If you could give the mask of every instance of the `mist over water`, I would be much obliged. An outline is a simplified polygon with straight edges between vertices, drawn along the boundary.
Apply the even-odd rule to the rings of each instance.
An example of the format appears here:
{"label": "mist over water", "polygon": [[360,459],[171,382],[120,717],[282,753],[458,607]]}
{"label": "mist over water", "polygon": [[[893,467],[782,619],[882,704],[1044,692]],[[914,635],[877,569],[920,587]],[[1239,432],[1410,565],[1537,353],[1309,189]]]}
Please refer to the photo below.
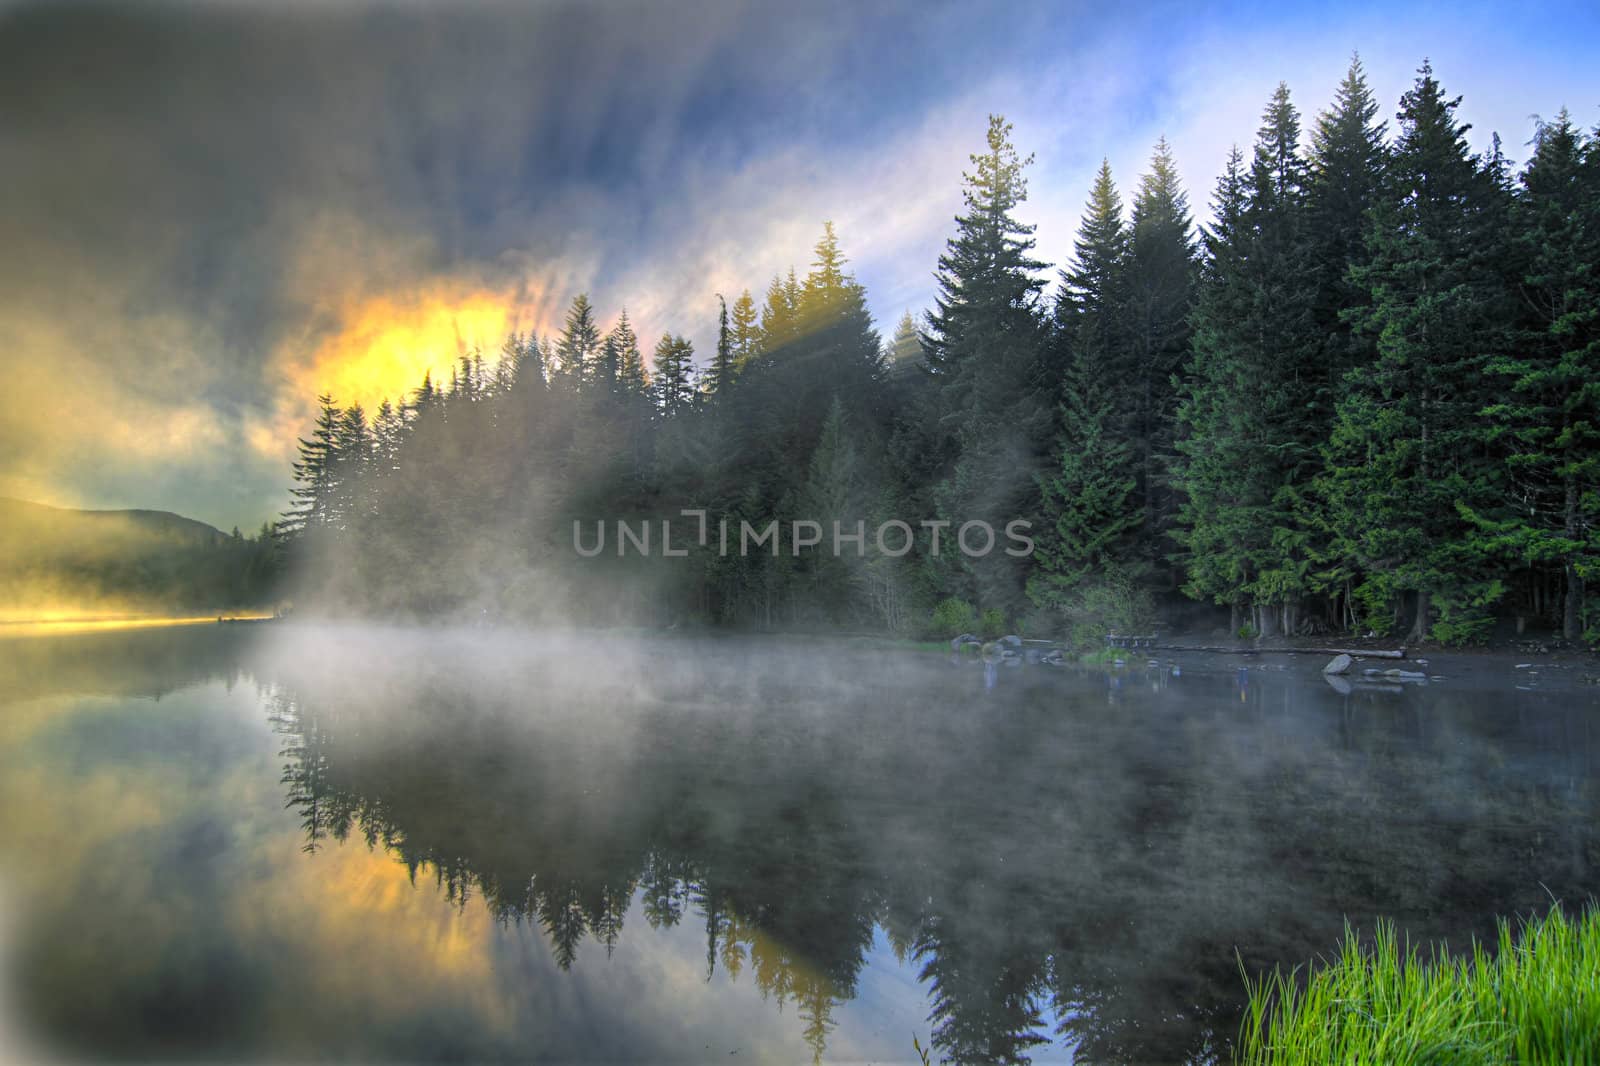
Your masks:
{"label": "mist over water", "polygon": [[1595,691],[1482,660],[1425,686],[1332,688],[1308,658],[1167,656],[1111,672],[983,667],[841,641],[748,640],[289,625],[100,634],[0,642],[0,895],[7,903],[2,1015],[27,1039],[68,1059],[694,1061],[909,1061],[912,1033],[955,1061],[1225,1062],[1244,1001],[1240,972],[1294,966],[1333,947],[1346,921],[1366,930],[1382,915],[1415,940],[1484,937],[1497,917],[1586,899],[1597,883]]}

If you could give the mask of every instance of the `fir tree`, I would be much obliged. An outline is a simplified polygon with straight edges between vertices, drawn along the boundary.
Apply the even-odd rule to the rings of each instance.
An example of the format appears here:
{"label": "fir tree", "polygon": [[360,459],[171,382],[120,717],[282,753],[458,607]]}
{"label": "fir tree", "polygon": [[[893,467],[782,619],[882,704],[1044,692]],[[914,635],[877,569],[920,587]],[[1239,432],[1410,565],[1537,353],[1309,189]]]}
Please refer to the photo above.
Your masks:
{"label": "fir tree", "polygon": [[1129,394],[1122,407],[1123,431],[1133,448],[1136,483],[1134,504],[1143,511],[1138,549],[1142,569],[1156,566],[1170,553],[1169,530],[1177,510],[1166,474],[1171,459],[1177,398],[1175,382],[1190,349],[1190,319],[1195,285],[1195,256],[1188,203],[1168,144],[1163,138],[1153,152],[1150,170],[1142,178],[1132,204],[1123,292],[1125,320],[1122,326],[1128,347],[1126,387]]}
{"label": "fir tree", "polygon": [[719,323],[717,349],[707,379],[707,391],[714,398],[721,398],[731,386],[736,372],[735,355],[729,326],[728,307],[725,299],[719,292],[717,296],[719,303]]}
{"label": "fir tree", "polygon": [[1386,165],[1385,124],[1376,119],[1379,109],[1357,55],[1338,88],[1334,107],[1320,114],[1312,130],[1306,228],[1319,290],[1313,313],[1318,330],[1323,334],[1327,385],[1318,401],[1331,423],[1331,402],[1344,375],[1353,367],[1370,363],[1374,356],[1372,337],[1356,332],[1344,311],[1366,301],[1368,291],[1352,279],[1350,267],[1366,265],[1368,217],[1382,191]]}
{"label": "fir tree", "polygon": [[1311,416],[1321,342],[1311,315],[1316,289],[1304,233],[1306,166],[1298,151],[1299,123],[1286,86],[1280,85],[1265,113],[1248,176],[1241,175],[1232,161],[1217,195],[1216,225],[1207,238],[1207,289],[1196,308],[1193,364],[1179,408],[1181,431],[1175,468],[1187,497],[1175,538],[1188,555],[1188,594],[1255,610],[1254,626],[1265,636],[1296,629],[1301,598],[1311,590],[1309,534],[1303,525],[1303,498],[1317,473],[1323,429]]}
{"label": "fir tree", "polygon": [[1369,263],[1354,269],[1354,279],[1368,290],[1369,303],[1351,309],[1353,323],[1376,341],[1377,357],[1371,369],[1350,374],[1330,440],[1325,490],[1339,553],[1365,574],[1356,594],[1365,606],[1368,623],[1381,631],[1391,626],[1401,595],[1415,594],[1411,638],[1471,639],[1488,624],[1484,608],[1501,594],[1500,584],[1486,574],[1467,514],[1492,516],[1496,473],[1485,446],[1480,413],[1486,405],[1485,367],[1504,345],[1506,324],[1512,317],[1500,273],[1505,259],[1502,193],[1493,174],[1468,152],[1465,126],[1454,119],[1459,99],[1448,99],[1426,63],[1400,104],[1400,132],[1368,241]]}
{"label": "fir tree", "polygon": [[600,337],[593,310],[586,294],[579,294],[574,300],[568,312],[565,327],[557,348],[559,373],[575,383],[587,383],[595,377]]}
{"label": "fir tree", "polygon": [[892,367],[912,367],[920,364],[922,359],[922,350],[919,332],[910,311],[905,311],[898,323],[895,332],[885,353],[885,361]]}
{"label": "fir tree", "polygon": [[645,394],[649,386],[649,376],[646,370],[636,334],[631,325],[626,308],[624,308],[608,339],[618,354],[619,362],[619,379],[624,393],[637,396]]}
{"label": "fir tree", "polygon": [[1123,217],[1122,205],[1108,161],[1103,160],[1092,189],[1074,246],[1074,261],[1060,273],[1061,287],[1054,319],[1069,353],[1084,353],[1088,364],[1110,379],[1129,377],[1135,368],[1129,361],[1129,346],[1124,332],[1127,301],[1128,234]]}
{"label": "fir tree", "polygon": [[664,333],[655,347],[653,385],[657,407],[664,416],[672,417],[685,413],[693,406],[695,395],[692,346],[685,338]]}
{"label": "fir tree", "polygon": [[329,394],[318,396],[318,415],[311,437],[298,440],[299,455],[292,465],[295,486],[291,490],[292,504],[276,528],[280,536],[290,540],[312,530],[320,529],[332,520],[340,430],[342,416]]}
{"label": "fir tree", "polygon": [[[940,381],[942,420],[960,458],[937,492],[941,516],[958,524],[986,520],[996,529],[1038,513],[1038,490],[1034,476],[1050,443],[1050,387],[1043,374],[1044,331],[1038,306],[1043,263],[1032,258],[1033,228],[1014,217],[1026,197],[1025,167],[1032,159],[1020,157],[1010,141],[1011,126],[998,116],[990,116],[986,152],[972,156],[973,171],[965,175],[964,212],[956,218],[957,230],[939,260],[938,293],[925,341],[929,365]],[[999,607],[1016,608],[1022,601],[1024,569],[1016,560],[996,551],[978,561],[963,564],[978,598]]]}
{"label": "fir tree", "polygon": [[731,319],[732,347],[736,369],[741,370],[752,360],[760,354],[760,333],[759,316],[749,289],[744,289],[733,304]]}
{"label": "fir tree", "polygon": [[1486,531],[1500,534],[1500,546],[1515,563],[1532,567],[1559,566],[1564,590],[1560,618],[1562,636],[1574,641],[1584,633],[1586,581],[1600,575],[1600,276],[1600,191],[1592,142],[1588,147],[1564,110],[1554,122],[1537,127],[1533,156],[1521,179],[1522,192],[1515,209],[1515,246],[1519,289],[1529,325],[1514,347],[1490,361],[1489,372],[1509,385],[1511,395],[1484,411],[1497,424],[1493,435],[1505,452],[1511,499],[1506,522]]}
{"label": "fir tree", "polygon": [[1039,476],[1044,521],[1034,558],[1035,570],[1027,585],[1030,600],[1040,606],[1071,612],[1081,586],[1123,566],[1131,555],[1130,542],[1144,515],[1137,502],[1133,450],[1126,435],[1133,405],[1118,414],[1114,396],[1119,387],[1126,391],[1131,369],[1126,315],[1129,236],[1108,161],[1103,161],[1090,195],[1074,246],[1074,260],[1061,274],[1061,290],[1056,309],[1057,344],[1064,349],[1067,368],[1061,384],[1056,451],[1052,467]]}

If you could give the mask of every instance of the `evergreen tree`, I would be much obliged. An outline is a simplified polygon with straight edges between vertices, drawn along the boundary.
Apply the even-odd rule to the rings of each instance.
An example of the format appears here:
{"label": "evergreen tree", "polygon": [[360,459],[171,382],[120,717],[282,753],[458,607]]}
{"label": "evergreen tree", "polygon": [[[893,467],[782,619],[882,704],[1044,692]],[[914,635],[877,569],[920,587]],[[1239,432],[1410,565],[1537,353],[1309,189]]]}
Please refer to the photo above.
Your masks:
{"label": "evergreen tree", "polygon": [[1112,571],[1129,578],[1140,574],[1137,562],[1130,566],[1131,542],[1145,515],[1137,503],[1134,449],[1127,436],[1134,410],[1130,403],[1119,413],[1114,400],[1119,388],[1126,394],[1133,366],[1127,328],[1129,235],[1123,221],[1121,202],[1107,161],[1102,162],[1076,238],[1074,260],[1061,274],[1061,289],[1056,308],[1056,344],[1065,351],[1066,372],[1062,378],[1056,453],[1052,467],[1039,476],[1044,521],[1034,558],[1035,571],[1026,588],[1035,605],[1081,615],[1083,585],[1102,585]]}
{"label": "evergreen tree", "polygon": [[733,305],[731,326],[734,363],[737,370],[741,370],[760,353],[760,329],[758,313],[748,287],[740,293]]}
{"label": "evergreen tree", "polygon": [[291,490],[292,504],[276,528],[280,537],[292,539],[312,530],[320,529],[332,520],[342,415],[329,394],[318,396],[318,415],[311,437],[298,440],[299,456],[291,466],[295,485]]}
{"label": "evergreen tree", "polygon": [[1522,192],[1515,209],[1515,257],[1521,275],[1517,280],[1529,326],[1513,348],[1492,359],[1488,371],[1510,386],[1510,395],[1484,412],[1496,422],[1495,436],[1505,450],[1511,500],[1507,522],[1497,527],[1502,546],[1516,563],[1531,567],[1560,566],[1562,586],[1561,632],[1569,641],[1578,639],[1584,631],[1586,582],[1600,573],[1600,276],[1600,191],[1593,142],[1587,147],[1564,109],[1554,122],[1537,127],[1533,156],[1521,179]]}
{"label": "evergreen tree", "polygon": [[614,338],[610,333],[601,342],[596,374],[596,382],[605,393],[615,395],[621,392],[621,355]]}
{"label": "evergreen tree", "polygon": [[1185,592],[1236,608],[1253,607],[1255,629],[1267,636],[1296,629],[1301,598],[1310,590],[1310,548],[1302,500],[1317,471],[1324,428],[1312,417],[1321,342],[1311,315],[1316,291],[1304,232],[1306,166],[1298,151],[1299,123],[1286,86],[1280,85],[1265,113],[1248,177],[1232,159],[1217,192],[1215,227],[1207,236],[1205,287],[1196,309],[1191,378],[1181,393],[1176,469],[1186,499],[1175,536],[1190,567]]}
{"label": "evergreen tree", "polygon": [[1130,377],[1134,371],[1126,335],[1127,277],[1129,243],[1120,200],[1108,161],[1103,160],[1092,189],[1074,246],[1074,261],[1060,273],[1061,286],[1054,319],[1070,362],[1071,354],[1081,354],[1087,364],[1110,381]]}
{"label": "evergreen tree", "polygon": [[627,394],[636,396],[645,394],[649,386],[649,376],[646,370],[636,334],[631,324],[625,307],[608,338],[618,355],[619,363],[619,378],[622,389]]}
{"label": "evergreen tree", "polygon": [[719,309],[719,320],[718,339],[716,353],[707,378],[707,391],[714,398],[722,398],[733,382],[736,371],[735,355],[729,326],[728,307],[724,297],[718,293]]}
{"label": "evergreen tree", "polygon": [[1123,406],[1124,432],[1133,449],[1136,484],[1134,502],[1143,512],[1137,549],[1142,569],[1160,565],[1173,548],[1168,538],[1177,507],[1166,473],[1171,461],[1177,399],[1176,380],[1190,349],[1190,325],[1195,283],[1195,255],[1188,203],[1167,141],[1159,140],[1132,204],[1124,283],[1125,331],[1128,354],[1127,399]]}
{"label": "evergreen tree", "polygon": [[593,309],[586,294],[579,294],[573,301],[567,315],[565,327],[557,348],[559,373],[575,383],[587,383],[595,377],[600,344],[600,336]]}
{"label": "evergreen tree", "polygon": [[808,476],[799,499],[802,517],[820,523],[824,540],[808,561],[815,592],[834,621],[844,621],[865,566],[858,554],[832,553],[833,524],[836,520],[847,535],[868,518],[869,498],[865,483],[864,462],[852,439],[844,406],[836,397],[830,406],[821,434],[810,459]]}
{"label": "evergreen tree", "polygon": [[1365,607],[1369,626],[1389,629],[1403,595],[1415,594],[1411,638],[1471,639],[1488,623],[1484,609],[1502,590],[1486,572],[1466,514],[1493,516],[1496,471],[1485,446],[1480,414],[1486,405],[1485,366],[1504,346],[1506,324],[1512,317],[1500,271],[1506,258],[1503,193],[1492,171],[1468,152],[1466,127],[1454,119],[1459,99],[1447,99],[1426,63],[1401,102],[1400,131],[1368,241],[1369,263],[1354,269],[1354,279],[1368,290],[1369,302],[1350,311],[1356,327],[1376,340],[1377,358],[1370,370],[1350,373],[1330,441],[1325,490],[1338,553],[1366,575],[1356,594]]}
{"label": "evergreen tree", "polygon": [[369,473],[372,465],[373,447],[372,433],[363,408],[358,403],[344,410],[340,415],[336,433],[330,509],[332,520],[347,530],[357,526],[368,516],[371,500]]}
{"label": "evergreen tree", "polygon": [[1369,364],[1375,355],[1371,336],[1356,332],[1344,311],[1367,301],[1367,290],[1352,279],[1351,266],[1364,266],[1368,260],[1366,241],[1369,215],[1382,191],[1386,165],[1385,124],[1376,119],[1379,107],[1357,55],[1338,88],[1334,106],[1319,115],[1311,134],[1306,228],[1318,287],[1313,316],[1324,341],[1327,386],[1318,401],[1331,423],[1332,400],[1345,373],[1354,367]]}
{"label": "evergreen tree", "polygon": [[814,247],[814,258],[811,271],[806,278],[802,292],[804,304],[818,311],[822,310],[833,296],[843,291],[848,279],[843,267],[847,260],[840,248],[835,228],[831,221],[825,221],[823,234]]}
{"label": "evergreen tree", "polygon": [[[1020,158],[1010,141],[1011,126],[999,116],[990,116],[986,152],[971,156],[974,170],[964,176],[964,212],[956,218],[957,231],[939,260],[938,293],[925,341],[929,365],[940,381],[942,421],[960,457],[937,493],[941,516],[959,525],[969,521],[985,521],[998,530],[1014,519],[1031,519],[1038,512],[1038,489],[1034,476],[1050,443],[1050,386],[1042,374],[1044,329],[1038,306],[1043,263],[1032,258],[1033,227],[1019,222],[1014,213],[1027,198],[1023,168],[1032,160]],[[1022,601],[1025,567],[996,550],[978,561],[956,555],[978,600],[1004,608],[1016,608]]]}
{"label": "evergreen tree", "polygon": [[694,405],[695,393],[692,345],[685,339],[664,332],[655,349],[653,385],[657,407],[664,416],[672,417],[685,413]]}
{"label": "evergreen tree", "polygon": [[1071,595],[1083,585],[1115,571],[1119,581],[1131,581],[1141,576],[1136,561],[1131,567],[1129,541],[1139,527],[1142,514],[1135,505],[1136,481],[1131,447],[1114,432],[1114,411],[1105,379],[1084,353],[1077,353],[1064,384],[1060,415],[1062,427],[1054,469],[1040,478],[1045,523],[1034,554],[1035,572],[1028,584],[1029,597],[1040,606],[1070,611]]}
{"label": "evergreen tree", "polygon": [[530,333],[521,347],[516,381],[525,388],[532,388],[542,391],[547,385],[547,367],[543,349],[537,337]]}
{"label": "evergreen tree", "polygon": [[509,393],[514,390],[517,373],[521,366],[522,361],[523,339],[513,330],[503,341],[496,365],[492,383],[493,391],[499,394]]}
{"label": "evergreen tree", "polygon": [[922,349],[919,332],[911,314],[908,310],[902,316],[897,325],[896,330],[885,353],[885,362],[894,370],[913,369],[922,365]]}

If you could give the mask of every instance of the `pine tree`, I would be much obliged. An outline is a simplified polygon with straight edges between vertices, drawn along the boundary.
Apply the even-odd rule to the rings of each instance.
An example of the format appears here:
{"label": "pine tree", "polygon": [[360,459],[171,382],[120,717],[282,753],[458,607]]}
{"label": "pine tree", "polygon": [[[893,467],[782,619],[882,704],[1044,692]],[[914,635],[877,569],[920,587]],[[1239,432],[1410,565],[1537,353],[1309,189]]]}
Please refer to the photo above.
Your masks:
{"label": "pine tree", "polygon": [[311,530],[321,529],[331,521],[342,414],[327,393],[318,397],[319,412],[311,437],[298,440],[299,457],[291,466],[296,485],[291,489],[292,505],[276,528],[282,538],[293,539]]}
{"label": "pine tree", "polygon": [[910,311],[905,311],[898,323],[895,332],[885,353],[885,361],[891,368],[910,368],[921,364],[922,350],[919,332]]}
{"label": "pine tree", "polygon": [[1365,606],[1369,626],[1389,629],[1401,596],[1415,594],[1411,638],[1470,639],[1482,633],[1488,621],[1484,608],[1501,594],[1499,583],[1487,575],[1467,514],[1493,517],[1496,473],[1485,444],[1480,412],[1489,404],[1484,382],[1485,365],[1504,347],[1506,324],[1514,318],[1504,290],[1504,195],[1491,169],[1468,152],[1465,126],[1454,119],[1459,99],[1446,98],[1427,63],[1400,103],[1400,131],[1368,241],[1369,262],[1352,273],[1370,301],[1351,310],[1352,321],[1376,343],[1376,363],[1347,377],[1329,446],[1324,489],[1339,554],[1365,575],[1355,594]]}
{"label": "pine tree", "polygon": [[815,591],[835,621],[843,621],[864,568],[864,561],[847,549],[837,557],[831,552],[832,523],[839,522],[846,533],[854,530],[856,522],[867,521],[869,496],[862,458],[853,440],[844,406],[836,396],[830,406],[810,462],[807,477],[798,499],[803,517],[819,523],[823,531],[823,546],[807,561]]}
{"label": "pine tree", "polygon": [[[999,116],[990,116],[986,153],[971,156],[974,170],[964,176],[964,211],[956,220],[958,230],[939,259],[938,292],[925,341],[929,365],[939,380],[944,423],[960,458],[937,492],[941,516],[959,525],[968,521],[987,521],[995,529],[1038,514],[1038,488],[1034,476],[1050,446],[1052,391],[1043,374],[1044,331],[1038,304],[1043,263],[1031,257],[1033,227],[1019,222],[1014,213],[1027,198],[1023,168],[1032,160],[1020,158],[1010,141],[1011,126]],[[1025,567],[997,550],[979,560],[959,559],[978,599],[1006,609],[1021,606]]]}
{"label": "pine tree", "polygon": [[1489,530],[1500,534],[1500,546],[1518,564],[1532,567],[1559,566],[1564,589],[1560,628],[1565,639],[1578,640],[1584,629],[1586,581],[1600,575],[1600,276],[1600,193],[1593,142],[1587,147],[1564,109],[1554,122],[1537,127],[1534,154],[1521,179],[1522,191],[1514,212],[1517,282],[1529,325],[1514,347],[1491,360],[1488,371],[1509,385],[1510,395],[1484,411],[1497,425],[1493,435],[1505,451],[1511,503],[1507,522]]}
{"label": "pine tree", "polygon": [[957,231],[938,260],[936,309],[930,316],[927,346],[932,367],[946,378],[951,410],[964,413],[976,405],[983,394],[973,386],[976,378],[993,375],[1003,367],[993,365],[1007,358],[1026,364],[1029,355],[1005,350],[1020,341],[1029,354],[1038,341],[1037,300],[1043,285],[1036,274],[1047,265],[1032,258],[1034,227],[1018,222],[1013,213],[1027,199],[1023,170],[1033,158],[1020,158],[1010,140],[1011,126],[999,116],[990,116],[986,153],[970,156],[975,172],[963,174],[965,213],[956,217]]}
{"label": "pine tree", "polygon": [[1185,593],[1230,606],[1236,630],[1251,574],[1243,539],[1258,521],[1265,502],[1253,490],[1258,479],[1247,476],[1250,458],[1260,454],[1253,441],[1253,409],[1240,402],[1254,386],[1251,365],[1237,355],[1233,324],[1248,319],[1254,299],[1244,274],[1249,234],[1247,219],[1248,193],[1242,154],[1236,146],[1229,156],[1212,201],[1213,223],[1202,231],[1203,254],[1191,362],[1180,397],[1174,473],[1184,497],[1176,533],[1186,573]]}
{"label": "pine tree", "polygon": [[695,398],[693,348],[686,339],[664,332],[655,349],[653,386],[657,406],[663,415],[671,417],[685,413],[693,406]]}
{"label": "pine tree", "polygon": [[717,296],[719,303],[719,323],[717,349],[707,377],[707,391],[712,398],[721,398],[732,385],[736,372],[735,355],[729,326],[728,307],[725,299],[719,292]]}
{"label": "pine tree", "polygon": [[559,373],[575,383],[589,383],[596,375],[596,363],[600,345],[600,336],[593,309],[586,294],[579,294],[573,301],[568,313],[564,330],[557,348]]}
{"label": "pine tree", "polygon": [[626,308],[624,308],[608,338],[618,354],[619,362],[619,378],[623,391],[630,395],[644,395],[649,386],[649,379],[640,350],[637,337],[631,325]]}
{"label": "pine tree", "polygon": [[404,413],[386,398],[382,402],[373,421],[373,456],[372,469],[374,477],[381,481],[390,480],[396,471],[400,451],[407,427]]}
{"label": "pine tree", "polygon": [[1097,372],[1087,356],[1080,352],[1063,383],[1060,441],[1054,469],[1040,478],[1045,523],[1034,554],[1035,573],[1027,585],[1030,598],[1039,606],[1067,609],[1071,595],[1084,584],[1115,570],[1130,580],[1143,576],[1129,566],[1129,543],[1143,516],[1135,504],[1136,483],[1132,448],[1116,435],[1114,410],[1104,376]]}
{"label": "pine tree", "polygon": [[1175,536],[1189,565],[1185,592],[1238,608],[1253,606],[1255,628],[1265,636],[1296,629],[1301,598],[1311,590],[1311,554],[1302,500],[1317,473],[1324,428],[1311,417],[1321,344],[1312,316],[1316,285],[1304,232],[1306,166],[1298,151],[1299,123],[1286,86],[1280,85],[1265,113],[1248,176],[1232,160],[1217,193],[1215,226],[1206,238],[1207,261],[1202,292],[1196,310],[1193,360],[1178,409],[1180,432],[1174,469],[1186,497]]}
{"label": "pine tree", "polygon": [[502,344],[494,371],[492,386],[494,393],[505,394],[513,391],[522,359],[523,341],[517,332],[513,331],[507,335]]}
{"label": "pine tree", "polygon": [[820,311],[832,297],[844,289],[847,277],[843,267],[847,260],[840,248],[834,225],[831,221],[824,221],[824,234],[814,247],[814,258],[812,268],[805,281],[803,291],[803,301]]}
{"label": "pine tree", "polygon": [[1108,161],[1103,160],[1092,189],[1074,246],[1074,261],[1060,273],[1061,286],[1054,319],[1068,353],[1082,353],[1088,363],[1110,380],[1130,377],[1135,368],[1129,359],[1129,346],[1125,331],[1128,294],[1126,290],[1129,242],[1120,200]]}
{"label": "pine tree", "polygon": [[344,410],[340,415],[335,438],[335,459],[331,464],[333,476],[331,518],[345,529],[366,517],[370,501],[368,475],[372,466],[373,437],[362,405],[356,404]]}
{"label": "pine tree", "polygon": [[525,389],[544,390],[547,384],[547,367],[542,345],[536,336],[529,334],[522,344],[520,350],[516,382]]}
{"label": "pine tree", "polygon": [[1173,549],[1168,537],[1178,508],[1166,475],[1171,460],[1177,399],[1175,383],[1190,350],[1190,321],[1196,276],[1192,224],[1187,201],[1168,143],[1162,138],[1153,152],[1150,171],[1143,176],[1132,204],[1124,284],[1129,397],[1124,412],[1124,431],[1134,450],[1136,485],[1134,501],[1143,513],[1137,550],[1144,568],[1157,566]]}
{"label": "pine tree", "polygon": [[742,370],[752,360],[760,354],[760,332],[759,317],[749,289],[744,289],[733,304],[731,326],[734,361],[737,370]]}
{"label": "pine tree", "polygon": [[600,346],[600,354],[596,364],[595,383],[606,393],[615,395],[621,392],[621,355],[613,336],[607,334],[602,340]]}
{"label": "pine tree", "polygon": [[1382,191],[1388,154],[1385,144],[1385,124],[1375,119],[1380,107],[1368,84],[1358,55],[1338,88],[1334,106],[1319,115],[1312,132],[1306,227],[1319,289],[1313,316],[1323,336],[1328,385],[1318,402],[1331,419],[1331,401],[1345,373],[1353,367],[1370,363],[1375,355],[1371,337],[1355,331],[1343,311],[1367,300],[1367,290],[1353,281],[1350,268],[1367,264],[1366,238],[1369,215]]}
{"label": "pine tree", "polygon": [[1132,536],[1145,517],[1137,496],[1133,446],[1127,437],[1135,407],[1128,402],[1120,413],[1115,402],[1119,390],[1126,399],[1133,369],[1127,327],[1129,237],[1109,163],[1103,161],[1090,195],[1076,239],[1074,260],[1061,274],[1061,289],[1055,310],[1057,342],[1066,364],[1058,410],[1059,427],[1053,464],[1039,478],[1044,520],[1027,589],[1030,599],[1037,605],[1077,615],[1085,583],[1101,584],[1112,570],[1131,578],[1141,568],[1129,566]]}

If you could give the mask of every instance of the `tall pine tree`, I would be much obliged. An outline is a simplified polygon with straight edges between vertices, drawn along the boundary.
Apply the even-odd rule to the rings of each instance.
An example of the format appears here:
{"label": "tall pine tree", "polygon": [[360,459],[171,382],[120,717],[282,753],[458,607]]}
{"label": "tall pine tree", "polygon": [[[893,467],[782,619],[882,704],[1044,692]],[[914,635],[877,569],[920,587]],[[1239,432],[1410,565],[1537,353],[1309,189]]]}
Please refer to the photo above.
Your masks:
{"label": "tall pine tree", "polygon": [[1515,317],[1504,292],[1505,193],[1492,170],[1471,154],[1455,108],[1425,63],[1399,109],[1400,133],[1368,238],[1369,263],[1353,269],[1353,278],[1368,292],[1368,301],[1350,310],[1351,320],[1376,343],[1376,363],[1348,375],[1327,452],[1326,494],[1338,552],[1365,576],[1356,591],[1371,627],[1389,630],[1406,596],[1413,605],[1410,636],[1462,640],[1479,636],[1489,623],[1485,609],[1503,590],[1484,565],[1483,547],[1468,514],[1494,515],[1497,469],[1488,452],[1481,413],[1487,404],[1485,367],[1505,346],[1507,326]]}
{"label": "tall pine tree", "polygon": [[1554,122],[1539,125],[1514,215],[1517,283],[1527,323],[1514,347],[1489,362],[1489,373],[1509,386],[1510,394],[1484,412],[1495,421],[1497,440],[1505,451],[1511,501],[1506,522],[1497,528],[1511,561],[1530,568],[1559,567],[1562,587],[1560,625],[1564,638],[1578,640],[1584,631],[1587,581],[1600,577],[1600,275],[1600,160],[1563,110]]}
{"label": "tall pine tree", "polygon": [[[936,493],[941,517],[959,526],[970,521],[987,521],[996,531],[1014,519],[1035,519],[1040,508],[1036,475],[1050,447],[1053,389],[1043,373],[1045,333],[1039,303],[1044,263],[1033,258],[1033,229],[1014,214],[1026,199],[1025,167],[1032,159],[1020,157],[1010,140],[1012,126],[997,114],[989,119],[986,152],[971,156],[973,170],[965,175],[964,212],[956,218],[957,229],[938,261],[936,309],[929,317],[925,345],[930,366],[940,381],[942,421],[959,457]],[[967,593],[986,604],[1011,610],[1021,605],[1026,566],[997,550],[978,560],[945,551],[945,559],[959,562]]]}

